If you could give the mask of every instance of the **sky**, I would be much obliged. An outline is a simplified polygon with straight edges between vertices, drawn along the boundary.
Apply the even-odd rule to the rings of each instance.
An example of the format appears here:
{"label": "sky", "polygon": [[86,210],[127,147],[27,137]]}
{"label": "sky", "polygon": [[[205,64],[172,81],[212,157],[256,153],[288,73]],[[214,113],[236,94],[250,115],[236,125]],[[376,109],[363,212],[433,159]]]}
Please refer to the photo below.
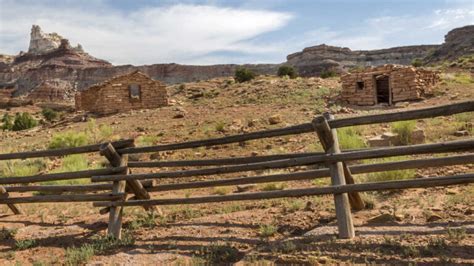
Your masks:
{"label": "sky", "polygon": [[288,54],[300,51],[305,47],[324,44],[347,47],[353,50],[377,49],[408,45],[442,43],[447,32],[456,27],[474,24],[474,0],[428,0],[424,1],[392,0],[229,0],[183,0],[179,1],[163,0],[65,0],[61,1],[45,0],[0,0],[0,54],[17,54],[28,49],[31,24],[40,25],[44,32],[56,32],[68,39],[72,45],[81,44],[86,52],[96,57],[107,60],[115,64],[130,64],[137,65],[163,63],[174,63],[199,65],[240,63],[280,63],[285,61]]}

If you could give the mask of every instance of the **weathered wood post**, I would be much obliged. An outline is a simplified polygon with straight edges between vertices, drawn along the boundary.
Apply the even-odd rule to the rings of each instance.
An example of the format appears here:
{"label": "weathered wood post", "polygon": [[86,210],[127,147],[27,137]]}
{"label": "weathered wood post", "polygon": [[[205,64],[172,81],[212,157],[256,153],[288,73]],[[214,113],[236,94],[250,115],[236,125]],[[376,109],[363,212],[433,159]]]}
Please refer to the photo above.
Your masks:
{"label": "weathered wood post", "polygon": [[[365,208],[365,203],[358,192],[353,192],[348,194],[350,204],[352,209],[358,211],[356,210],[361,210]],[[355,182],[351,172],[350,169],[345,162],[342,162],[344,172],[344,176],[346,184],[355,184]],[[322,115],[326,118],[327,121],[333,120],[334,118],[331,114],[326,112]],[[326,152],[327,152],[327,146],[331,143],[326,143],[321,141],[323,147]],[[337,137],[337,133],[336,129],[331,129],[335,133],[336,139]]]}
{"label": "weathered wood post", "polygon": [[[122,217],[123,207],[119,206],[110,207],[108,229],[107,234],[119,239],[121,238],[122,221]],[[100,154],[108,159],[112,167],[127,166],[128,158],[127,154],[122,156],[116,152],[115,148],[109,143],[100,146]],[[113,181],[112,193],[125,193],[126,183],[124,179],[120,181]],[[123,174],[128,174],[129,171],[127,167]]]}
{"label": "weathered wood post", "polygon": [[[349,201],[347,193],[342,193],[340,194],[334,194],[335,205],[338,228],[339,234],[339,238],[344,238],[349,239],[355,236],[352,218],[351,215]],[[313,119],[312,123],[316,131],[321,143],[327,154],[336,154],[341,153],[340,150],[336,130],[329,127],[328,121],[325,116],[320,116]],[[345,185],[344,168],[342,162],[335,162],[328,165],[330,172],[332,185]],[[333,119],[329,114],[328,118]]]}
{"label": "weathered wood post", "polygon": [[[15,215],[22,214],[22,212],[20,208],[17,205],[13,204],[7,204],[7,205],[10,209]],[[8,198],[9,196],[9,194],[5,188],[6,187],[0,186],[0,197],[3,198]]]}

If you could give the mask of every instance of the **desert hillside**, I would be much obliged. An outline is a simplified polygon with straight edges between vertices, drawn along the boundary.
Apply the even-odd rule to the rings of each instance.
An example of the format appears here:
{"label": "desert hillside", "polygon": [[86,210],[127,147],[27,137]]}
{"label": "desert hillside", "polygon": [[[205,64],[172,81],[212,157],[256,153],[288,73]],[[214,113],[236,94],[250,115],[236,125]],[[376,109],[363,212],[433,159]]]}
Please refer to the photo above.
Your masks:
{"label": "desert hillside", "polygon": [[[410,262],[425,264],[472,263],[473,187],[467,186],[408,190],[402,191],[363,193],[369,208],[353,213],[358,236],[352,240],[337,240],[334,235],[335,217],[331,196],[190,205],[175,205],[162,208],[163,215],[152,215],[137,207],[127,208],[124,217],[124,239],[118,242],[105,242],[102,236],[107,226],[107,215],[101,215],[87,203],[36,203],[22,206],[25,214],[3,217],[0,221],[2,232],[2,264],[11,264],[15,261],[28,264],[67,261],[73,264],[89,261],[108,264],[158,264],[244,263],[308,264]],[[474,82],[469,73],[452,69],[441,74],[442,80],[425,99],[417,102],[403,102],[390,107],[383,105],[360,107],[341,102],[339,77],[323,78],[294,78],[271,76],[259,76],[248,82],[239,83],[229,77],[169,86],[170,106],[156,109],[137,110],[103,117],[68,111],[58,111],[59,117],[29,130],[3,132],[0,141],[1,153],[47,149],[62,139],[75,136],[89,143],[135,137],[137,146],[145,146],[219,137],[287,126],[308,122],[323,112],[330,111],[337,118],[414,109],[474,99]],[[250,156],[323,151],[314,133],[203,148],[153,153],[146,155],[130,155],[130,161],[165,161]],[[97,154],[60,158],[19,160],[2,163],[2,176],[13,176],[101,167],[105,161]],[[471,139],[474,120],[472,113],[412,121],[413,125],[424,132],[424,143]],[[329,180],[314,179],[243,186],[233,186],[152,193],[154,197],[195,197],[208,194],[229,196],[242,190],[251,192],[280,190],[328,185]],[[433,168],[393,171],[386,174],[355,175],[356,182],[397,178],[441,176],[472,172],[474,165],[468,164]],[[339,132],[343,150],[368,147],[369,139],[381,134],[394,131],[397,125],[392,123],[353,127]],[[46,120],[39,105],[0,110],[0,117],[6,113],[27,112],[39,120]],[[160,184],[216,179],[216,175],[159,181]],[[314,166],[302,166],[279,171],[248,172],[245,176],[260,174],[267,175],[303,170]],[[397,159],[427,158],[431,155],[416,155]],[[242,176],[236,173],[218,176],[227,178]],[[135,168],[133,173],[150,172]],[[2,206],[2,213],[8,213],[8,207]],[[159,171],[179,170],[165,167]],[[65,181],[56,184],[69,184]],[[91,181],[84,179],[83,184]]]}

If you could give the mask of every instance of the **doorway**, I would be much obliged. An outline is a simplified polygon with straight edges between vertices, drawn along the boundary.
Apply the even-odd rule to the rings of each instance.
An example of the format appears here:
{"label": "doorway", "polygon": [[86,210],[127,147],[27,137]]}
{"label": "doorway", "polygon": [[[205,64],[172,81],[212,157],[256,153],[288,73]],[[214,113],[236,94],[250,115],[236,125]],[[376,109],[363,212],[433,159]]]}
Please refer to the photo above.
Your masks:
{"label": "doorway", "polygon": [[375,77],[376,81],[376,83],[377,103],[384,103],[391,104],[390,90],[389,81],[389,76],[383,75],[382,75]]}

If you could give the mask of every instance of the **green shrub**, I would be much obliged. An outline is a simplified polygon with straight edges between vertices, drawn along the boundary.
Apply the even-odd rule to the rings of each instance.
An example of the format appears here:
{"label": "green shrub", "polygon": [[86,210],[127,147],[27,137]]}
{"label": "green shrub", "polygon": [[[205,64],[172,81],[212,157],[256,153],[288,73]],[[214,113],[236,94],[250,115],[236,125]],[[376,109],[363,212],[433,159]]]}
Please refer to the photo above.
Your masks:
{"label": "green shrub", "polygon": [[225,195],[229,193],[230,193],[230,188],[228,187],[215,187],[213,190],[212,194],[219,195]]}
{"label": "green shrub", "polygon": [[[154,212],[147,212],[146,215],[141,215],[127,224],[127,228],[131,230],[135,230],[141,228],[153,228],[157,226],[159,224],[163,224],[167,222],[167,217],[165,216],[159,216]],[[157,222],[157,218],[159,218],[159,223]]]}
{"label": "green shrub", "polygon": [[38,125],[38,122],[28,113],[25,112],[21,113],[17,113],[15,116],[15,117],[12,128],[13,131],[18,131],[27,129],[32,128]]}
{"label": "green shrub", "polygon": [[454,115],[456,123],[456,129],[461,130],[467,130],[471,135],[474,134],[474,127],[472,126],[474,123],[474,112],[468,112],[466,113],[462,113]]}
{"label": "green shrub", "polygon": [[235,80],[240,83],[244,82],[249,81],[255,78],[255,74],[249,69],[245,68],[238,68],[235,72]]}
{"label": "green shrub", "polygon": [[411,65],[415,67],[421,67],[423,64],[422,60],[420,58],[416,58],[411,61]]}
{"label": "green shrub", "polygon": [[264,185],[261,189],[263,191],[268,191],[283,190],[286,186],[286,184],[284,183],[275,182],[271,183],[268,183]]}
{"label": "green shrub", "polygon": [[[416,173],[416,169],[408,169],[404,170],[398,170],[378,172],[369,173],[365,175],[365,180],[368,182],[377,182],[397,180],[402,180],[409,179],[414,177]],[[375,160],[371,160],[371,163],[377,162],[378,163],[390,162],[403,160],[407,160],[410,158],[405,156],[399,156],[401,157],[387,158],[379,159]]]}
{"label": "green shrub", "polygon": [[225,122],[224,122],[220,121],[222,122],[217,122],[215,126],[215,130],[219,132],[225,132]]}
{"label": "green shrub", "polygon": [[99,143],[107,141],[110,141],[113,134],[113,129],[109,126],[104,124],[100,124],[98,127],[95,119],[90,119],[87,124],[87,128],[85,132],[88,137],[89,137],[89,141],[92,143]]}
{"label": "green shrub", "polygon": [[472,74],[468,73],[457,73],[455,74],[454,75],[454,80],[456,83],[463,84],[469,84],[474,83],[474,78],[473,80]]}
{"label": "green shrub", "polygon": [[387,171],[371,173],[367,174],[365,178],[367,182],[377,182],[386,181],[399,180],[403,180],[413,178],[416,172],[412,169],[409,169],[405,170],[399,170]]}
{"label": "green shrub", "polygon": [[200,257],[197,261],[196,258],[192,261],[191,265],[229,265],[237,262],[242,259],[243,255],[237,248],[233,247],[228,244],[213,243],[209,246],[204,247],[199,251],[198,256]]}
{"label": "green shrub", "polygon": [[285,66],[280,66],[278,69],[277,75],[280,77],[287,76],[291,78],[292,79],[296,78],[297,76],[296,70],[292,67],[291,66],[287,66],[283,65]]}
{"label": "green shrub", "polygon": [[345,127],[347,128],[342,128],[337,130],[338,132],[338,138],[340,147],[342,150],[353,149],[357,149],[364,148],[367,146],[364,140],[359,131],[352,127]]}
{"label": "green shrub", "polygon": [[38,174],[42,170],[46,169],[46,161],[43,159],[26,159],[28,160],[16,161],[9,161],[0,163],[0,176],[6,177],[29,176]]}
{"label": "green shrub", "polygon": [[54,170],[53,172],[71,172],[84,170],[88,169],[88,161],[85,155],[81,154],[72,154],[74,155],[69,155],[64,157],[62,160],[62,164],[60,168]]}
{"label": "green shrub", "polygon": [[160,138],[159,136],[155,135],[142,135],[144,136],[139,136],[136,140],[137,147],[138,146],[150,146],[155,145],[159,142]]}
{"label": "green shrub", "polygon": [[[51,173],[55,173],[72,172],[90,169],[88,161],[85,155],[79,154],[70,155],[66,156],[62,159],[62,163],[60,167],[53,170]],[[73,185],[86,184],[90,183],[90,179],[86,178],[81,178],[79,179],[59,180],[53,181],[49,181],[41,182],[42,185]],[[44,193],[36,193],[39,194],[46,194]]]}
{"label": "green shrub", "polygon": [[52,109],[48,108],[44,108],[43,110],[42,108],[42,114],[43,116],[46,120],[51,122],[51,121],[55,120],[59,117],[59,113],[55,111]]}
{"label": "green shrub", "polygon": [[38,245],[37,241],[34,239],[27,239],[23,240],[18,240],[15,242],[15,246],[17,250],[24,250],[35,247]]}
{"label": "green shrub", "polygon": [[82,246],[77,248],[76,247],[68,248],[66,249],[65,260],[66,265],[81,265],[85,264],[94,256],[95,252],[93,245],[89,244],[86,244]]}
{"label": "green shrub", "polygon": [[410,144],[411,142],[411,137],[414,130],[416,126],[416,121],[412,120],[408,120],[410,121],[401,121],[392,123],[392,132],[397,133],[401,144],[406,145]]}
{"label": "green shrub", "polygon": [[335,71],[331,70],[324,70],[320,73],[320,77],[323,78],[323,79],[337,76],[337,73]]}
{"label": "green shrub", "polygon": [[101,237],[95,238],[92,244],[97,253],[102,253],[106,251],[122,247],[129,246],[134,244],[135,240],[130,233],[131,232],[124,232],[122,235],[122,239],[118,239],[114,237],[109,235]]}
{"label": "green shrub", "polygon": [[299,210],[303,209],[305,204],[304,203],[302,200],[291,200],[286,204],[285,209],[289,212],[295,212]]}
{"label": "green shrub", "polygon": [[75,132],[69,131],[67,132],[54,134],[50,142],[49,147],[51,149],[64,148],[77,147],[81,146],[86,145],[89,143],[89,137],[86,133],[82,132]]}
{"label": "green shrub", "polygon": [[111,236],[99,237],[95,238],[91,244],[85,244],[82,246],[77,248],[73,247],[66,250],[66,265],[79,265],[87,263],[94,255],[98,255],[110,250],[126,246],[133,245],[134,241],[132,237],[128,232],[124,232],[122,239],[117,239]]}
{"label": "green shrub", "polygon": [[3,123],[1,129],[5,131],[6,130],[12,130],[13,124],[13,120],[12,116],[11,116],[7,113],[5,113],[2,118],[1,121]]}
{"label": "green shrub", "polygon": [[277,229],[274,225],[268,224],[261,224],[259,230],[259,236],[266,238],[270,237],[275,235],[277,231]]}

